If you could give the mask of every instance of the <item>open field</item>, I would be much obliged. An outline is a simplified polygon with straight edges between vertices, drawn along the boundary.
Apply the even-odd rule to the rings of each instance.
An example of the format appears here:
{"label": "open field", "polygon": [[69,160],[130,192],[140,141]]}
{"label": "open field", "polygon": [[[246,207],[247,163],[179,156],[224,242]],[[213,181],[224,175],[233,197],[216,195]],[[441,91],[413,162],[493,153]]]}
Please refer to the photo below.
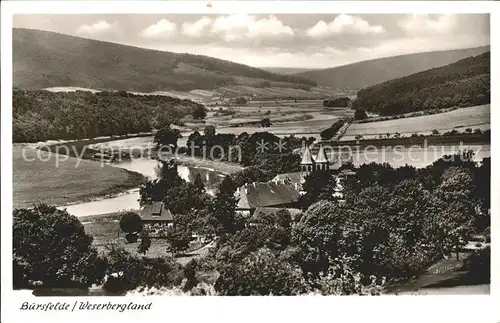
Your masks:
{"label": "open field", "polygon": [[13,149],[13,195],[14,207],[30,207],[33,203],[42,202],[58,205],[65,205],[118,193],[139,185],[144,178],[141,174],[106,165],[102,167],[100,163],[87,160],[79,160],[55,154],[50,154],[43,151],[16,145]]}
{"label": "open field", "polygon": [[482,105],[473,107],[463,108],[439,114],[397,119],[377,122],[363,123],[354,123],[350,125],[344,136],[339,140],[354,140],[356,135],[362,135],[363,139],[376,138],[381,135],[399,133],[402,135],[410,136],[415,133],[422,134],[431,134],[433,130],[437,130],[441,133],[454,129],[462,131],[468,128],[485,130],[490,129],[490,105]]}

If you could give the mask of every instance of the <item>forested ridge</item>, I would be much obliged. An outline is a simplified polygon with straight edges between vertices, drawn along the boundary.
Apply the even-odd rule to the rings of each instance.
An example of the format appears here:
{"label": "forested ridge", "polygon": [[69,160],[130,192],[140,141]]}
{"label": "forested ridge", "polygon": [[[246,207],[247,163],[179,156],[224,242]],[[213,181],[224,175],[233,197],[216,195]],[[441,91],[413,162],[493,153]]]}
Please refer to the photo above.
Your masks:
{"label": "forested ridge", "polygon": [[204,106],[194,102],[166,96],[142,95],[136,95],[122,91],[118,92],[101,92],[95,93],[80,91],[66,93],[62,92],[55,93],[42,90],[29,90],[13,89],[13,142],[33,142],[54,139],[77,139],[151,131],[153,127],[160,128],[170,123],[176,123],[180,118],[190,115],[195,119],[204,118],[206,114]]}
{"label": "forested ridge", "polygon": [[489,51],[489,46],[483,46],[474,48],[416,53],[368,60],[331,68],[302,72],[294,75],[306,77],[317,82],[320,85],[345,88],[355,91],[387,81],[427,70],[433,68],[447,65],[468,57],[478,55]]}
{"label": "forested ridge", "polygon": [[272,81],[277,86],[308,88],[315,85],[314,81],[298,76],[275,74],[258,68],[206,56],[181,53],[183,54],[141,48],[77,37],[47,31],[13,28],[13,82],[15,86],[36,89],[61,86],[74,86],[98,89],[150,92],[165,90],[189,91],[195,89],[214,89],[225,85],[242,84],[263,87]]}
{"label": "forested ridge", "polygon": [[423,110],[445,108],[456,106],[465,107],[490,103],[490,51],[476,56],[467,58],[443,67],[435,68],[386,82],[360,90],[357,94],[357,98],[353,103],[353,108],[362,108],[368,111],[376,112],[382,115],[391,115]]}

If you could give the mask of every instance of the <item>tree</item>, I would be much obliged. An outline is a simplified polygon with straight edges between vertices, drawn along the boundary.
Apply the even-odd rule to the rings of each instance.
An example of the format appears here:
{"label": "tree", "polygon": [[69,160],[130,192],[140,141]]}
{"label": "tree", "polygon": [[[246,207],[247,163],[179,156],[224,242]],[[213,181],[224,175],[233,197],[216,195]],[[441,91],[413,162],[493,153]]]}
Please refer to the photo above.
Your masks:
{"label": "tree", "polygon": [[271,126],[271,122],[269,118],[265,118],[261,120],[260,123],[261,127],[269,127]]}
{"label": "tree", "polygon": [[140,243],[137,247],[137,251],[138,253],[142,253],[145,255],[146,253],[149,249],[151,245],[151,238],[150,238],[148,233],[146,230],[142,230],[141,232],[140,239]]}
{"label": "tree", "polygon": [[225,234],[234,234],[242,225],[237,222],[236,209],[237,201],[235,197],[236,187],[230,176],[226,176],[218,186],[218,191],[213,204],[210,209],[211,214],[215,221],[216,234],[220,235]]}
{"label": "tree", "polygon": [[205,193],[205,185],[201,177],[201,174],[197,173],[196,176],[192,186],[193,186],[194,193],[198,196],[200,196]]}
{"label": "tree", "polygon": [[475,190],[472,172],[468,169],[457,167],[452,167],[445,170],[442,176],[442,181],[435,194],[443,201],[442,209],[438,221],[439,237],[442,248],[445,253],[454,250],[458,261],[459,255],[460,247],[467,243],[467,237],[472,232],[475,216],[474,194]]}
{"label": "tree", "polygon": [[206,112],[206,108],[202,105],[198,105],[196,106],[195,106],[191,114],[192,115],[194,119],[203,119],[205,118],[207,113]]}
{"label": "tree", "polygon": [[367,118],[367,115],[364,109],[356,109],[354,115],[354,119],[357,120],[363,120]]}
{"label": "tree", "polygon": [[171,146],[174,148],[178,147],[177,146],[177,140],[183,137],[182,136],[179,131],[180,130],[171,128],[169,124],[156,132],[154,139],[154,142],[158,148],[162,146]]}
{"label": "tree", "polygon": [[243,105],[247,104],[247,102],[246,98],[242,97],[239,97],[235,99],[235,103],[237,104],[241,104]]}
{"label": "tree", "polygon": [[143,229],[143,225],[140,217],[137,213],[133,212],[127,212],[122,215],[120,222],[120,227],[123,232],[127,233],[126,238],[128,242],[133,242],[137,241],[137,234]]}
{"label": "tree", "polygon": [[312,205],[309,208],[292,230],[292,241],[300,250],[297,258],[302,269],[307,273],[317,275],[321,272],[325,272],[329,267],[330,260],[338,256],[342,251],[339,247],[338,241],[342,240],[342,233],[343,235],[342,225],[346,219],[347,213],[337,204],[326,201],[321,201]]}
{"label": "tree", "polygon": [[169,244],[168,250],[176,255],[181,253],[189,248],[189,245],[192,240],[192,236],[191,232],[181,225],[176,224],[174,219],[174,226],[167,228],[166,238]]}
{"label": "tree", "polygon": [[210,125],[206,126],[205,125],[204,132],[204,136],[207,137],[211,137],[215,136],[216,132],[216,130],[214,126]]}
{"label": "tree", "polygon": [[99,283],[103,280],[106,263],[92,246],[92,237],[85,233],[83,224],[74,216],[63,210],[59,210],[55,207],[44,204],[39,204],[30,209],[13,209],[13,242],[14,288],[32,288],[35,282],[41,282],[44,287],[88,287],[95,283]]}

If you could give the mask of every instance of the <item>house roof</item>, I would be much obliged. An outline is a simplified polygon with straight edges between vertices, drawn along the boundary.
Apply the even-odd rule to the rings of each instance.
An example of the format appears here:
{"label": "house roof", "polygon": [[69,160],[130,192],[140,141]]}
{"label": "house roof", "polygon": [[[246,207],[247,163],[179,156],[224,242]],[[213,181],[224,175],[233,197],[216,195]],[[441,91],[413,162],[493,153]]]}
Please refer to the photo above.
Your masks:
{"label": "house roof", "polygon": [[327,157],[326,156],[325,151],[323,145],[320,145],[320,147],[317,155],[315,161],[317,163],[327,163],[329,162]]}
{"label": "house roof", "polygon": [[298,190],[296,190],[293,184],[289,184],[270,181],[271,182],[259,183],[254,183],[241,186],[237,192],[237,198],[239,198],[237,209],[251,209],[259,207],[269,207],[293,203],[298,201],[300,194]]}
{"label": "house roof", "polygon": [[314,160],[310,151],[308,147],[305,147],[305,149],[302,156],[301,164],[304,165],[310,165],[314,164]]}
{"label": "house roof", "polygon": [[165,222],[169,222],[173,221],[173,216],[169,209],[164,206],[163,202],[155,202],[145,205],[140,211],[140,216],[142,221],[152,221]]}
{"label": "house roof", "polygon": [[303,173],[301,172],[293,172],[289,173],[278,174],[271,180],[275,181],[287,183],[301,183],[301,182],[304,178]]}

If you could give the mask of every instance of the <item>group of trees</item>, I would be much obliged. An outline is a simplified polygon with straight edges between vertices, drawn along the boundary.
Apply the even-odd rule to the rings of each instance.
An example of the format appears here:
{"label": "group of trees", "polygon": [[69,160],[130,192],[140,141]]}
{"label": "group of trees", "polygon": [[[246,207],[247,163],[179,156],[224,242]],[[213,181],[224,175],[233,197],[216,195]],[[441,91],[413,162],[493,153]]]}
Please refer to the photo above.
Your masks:
{"label": "group of trees", "polygon": [[490,52],[467,58],[443,67],[436,68],[389,81],[360,90],[357,94],[357,98],[352,105],[355,109],[361,108],[384,115],[392,115],[424,110],[447,108],[456,106],[465,107],[490,103]]}
{"label": "group of trees", "polygon": [[335,136],[342,127],[344,125],[345,121],[343,120],[338,120],[334,123],[328,128],[324,130],[320,133],[322,139],[324,140],[328,140]]}
{"label": "group of trees", "polygon": [[[348,256],[360,256],[354,264],[358,272],[375,274],[380,277],[401,278],[419,274],[435,261],[443,256],[458,252],[472,232],[482,232],[489,224],[488,210],[490,206],[489,195],[490,158],[485,158],[479,166],[471,160],[473,156],[468,152],[462,155],[446,156],[427,167],[422,169],[407,166],[394,169],[388,164],[371,164],[363,165],[356,169],[356,175],[347,178],[344,183],[344,198],[342,202],[332,194],[337,186],[335,178],[331,173],[313,174],[307,178],[304,187],[306,194],[301,197],[300,204],[307,213],[323,204],[326,213],[333,212],[334,227],[328,226],[328,220],[317,221],[316,227],[309,232],[324,232],[325,236],[318,237],[319,241],[325,242],[324,238],[334,234],[339,227],[342,234],[331,240],[336,244],[323,250],[344,250]],[[337,257],[336,253],[327,257]],[[312,259],[320,259],[317,254]],[[326,261],[327,255],[322,257]]]}
{"label": "group of trees", "polygon": [[295,165],[299,157],[292,153],[294,149],[299,148],[304,144],[310,145],[315,140],[313,137],[307,138],[305,137],[299,138],[292,135],[281,138],[269,132],[257,132],[250,135],[244,132],[237,136],[233,134],[217,134],[214,126],[206,126],[203,133],[196,131],[191,134],[187,140],[186,152],[195,156],[207,158],[217,158],[228,161],[240,163],[244,166],[257,166],[267,170],[274,170],[277,172],[285,172],[297,170],[299,165]]}
{"label": "group of trees", "polygon": [[329,99],[323,101],[323,106],[328,107],[348,107],[350,102],[351,102],[350,98],[346,97],[339,97],[341,98]]}
{"label": "group of trees", "polygon": [[114,92],[102,92],[94,93],[82,91],[70,92],[53,92],[41,90],[27,90],[13,89],[13,142],[33,142],[54,139],[79,139],[150,131],[154,128],[161,128],[172,123],[179,123],[181,118],[190,115],[195,119],[203,119],[206,115],[206,110],[203,105],[187,100],[158,95],[135,95],[124,91]]}

